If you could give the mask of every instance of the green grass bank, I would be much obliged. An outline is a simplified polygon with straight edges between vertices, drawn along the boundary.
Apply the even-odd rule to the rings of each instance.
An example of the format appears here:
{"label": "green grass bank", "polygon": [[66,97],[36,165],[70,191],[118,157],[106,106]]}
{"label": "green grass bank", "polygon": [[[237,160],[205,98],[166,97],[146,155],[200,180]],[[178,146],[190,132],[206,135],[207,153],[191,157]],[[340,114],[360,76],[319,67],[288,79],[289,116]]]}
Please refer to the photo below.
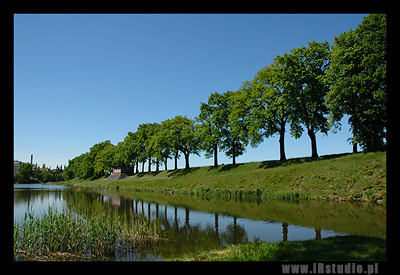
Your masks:
{"label": "green grass bank", "polygon": [[210,166],[185,169],[163,171],[137,174],[118,181],[106,181],[105,178],[92,181],[83,181],[79,179],[57,183],[71,186],[97,188],[108,188],[125,189],[140,192],[155,192],[193,196],[212,196],[240,198],[262,199],[267,198],[324,200],[371,201],[386,202],[386,152],[343,154],[322,156],[317,159],[303,158],[290,159],[283,162],[275,161],[252,162],[233,165],[221,165],[217,167]]}
{"label": "green grass bank", "polygon": [[210,251],[202,251],[196,254],[186,255],[183,258],[167,259],[175,261],[326,261],[382,261],[386,260],[386,239],[379,237],[351,235],[347,236],[338,236],[317,240],[296,241],[286,242],[269,242],[251,243],[235,245],[229,245],[223,249]]}

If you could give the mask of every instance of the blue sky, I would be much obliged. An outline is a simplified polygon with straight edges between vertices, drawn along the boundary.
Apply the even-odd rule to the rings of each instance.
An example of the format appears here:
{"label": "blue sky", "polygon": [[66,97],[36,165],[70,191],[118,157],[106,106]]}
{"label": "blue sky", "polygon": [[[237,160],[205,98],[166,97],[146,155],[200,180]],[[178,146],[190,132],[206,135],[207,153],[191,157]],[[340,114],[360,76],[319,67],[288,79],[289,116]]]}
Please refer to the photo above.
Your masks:
{"label": "blue sky", "polygon": [[[333,44],[333,38],[343,32],[356,28],[367,14],[259,14],[219,15],[215,14],[195,15],[107,14],[95,15],[33,15],[15,14],[14,19],[14,159],[29,162],[30,155],[34,153],[34,163],[53,167],[67,164],[68,160],[88,151],[92,145],[109,139],[115,145],[124,139],[128,131],[135,131],[140,123],[159,122],[177,115],[186,115],[192,119],[199,114],[200,102],[206,102],[211,92],[237,91],[244,81],[252,79],[261,68],[271,63],[275,57],[298,47],[306,46],[309,41],[327,41]],[[342,131],[335,134],[331,133],[327,136],[316,134],[319,155],[346,152],[351,152],[352,148],[346,140],[352,135],[348,132],[347,119],[343,119]],[[237,162],[259,161],[279,158],[279,146],[278,137],[267,139],[256,149],[249,147],[246,153],[238,158]],[[307,134],[296,140],[287,131],[285,141],[287,158],[311,155],[310,139]],[[190,166],[212,165],[214,160],[190,155]],[[232,161],[219,152],[219,162],[227,164]],[[179,167],[184,168],[184,157],[180,158]]]}

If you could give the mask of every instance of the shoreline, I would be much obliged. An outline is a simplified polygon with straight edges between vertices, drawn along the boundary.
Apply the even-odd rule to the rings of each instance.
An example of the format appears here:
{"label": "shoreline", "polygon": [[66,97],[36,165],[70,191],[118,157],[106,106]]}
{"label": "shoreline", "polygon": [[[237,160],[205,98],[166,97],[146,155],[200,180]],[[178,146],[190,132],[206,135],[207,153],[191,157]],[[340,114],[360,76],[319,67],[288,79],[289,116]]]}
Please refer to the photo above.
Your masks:
{"label": "shoreline", "polygon": [[[252,242],[245,244],[229,245],[223,248],[209,251],[200,251],[196,253],[184,255],[183,257],[177,258],[166,259],[166,261],[265,261],[269,262],[284,261],[381,261],[387,260],[386,253],[386,238],[357,235],[349,235],[347,236],[340,236],[330,237],[318,240],[289,241],[287,242]],[[330,249],[335,246],[335,250]]]}
{"label": "shoreline", "polygon": [[172,195],[199,196],[210,196],[240,199],[271,199],[302,200],[354,201],[386,203],[386,152],[343,154],[322,156],[315,160],[308,158],[300,158],[290,159],[284,162],[272,161],[242,163],[233,165],[221,165],[217,167],[209,166],[184,169],[139,173],[120,180],[112,181],[107,181],[103,178],[91,181],[76,179],[60,182],[55,182],[54,184],[76,187],[127,190],[139,192],[162,193]]}

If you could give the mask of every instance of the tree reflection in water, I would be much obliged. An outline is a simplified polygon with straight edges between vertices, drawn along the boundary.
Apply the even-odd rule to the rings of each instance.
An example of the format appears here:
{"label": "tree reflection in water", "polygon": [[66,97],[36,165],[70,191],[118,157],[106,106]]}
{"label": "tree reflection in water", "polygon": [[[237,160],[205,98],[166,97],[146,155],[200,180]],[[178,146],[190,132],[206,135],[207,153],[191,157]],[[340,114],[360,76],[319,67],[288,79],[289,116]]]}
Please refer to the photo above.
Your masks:
{"label": "tree reflection in water", "polygon": [[[200,211],[192,207],[182,199],[178,202],[168,198],[160,203],[155,199],[150,198],[144,199],[139,197],[129,198],[110,193],[78,192],[85,195],[73,195],[80,198],[78,204],[83,205],[87,204],[89,208],[115,208],[119,214],[128,217],[130,212],[140,215],[144,215],[149,223],[155,223],[162,233],[162,237],[169,240],[158,242],[154,247],[154,255],[168,258],[181,256],[183,254],[202,250],[219,248],[229,244],[239,244],[257,240],[266,241],[289,241],[295,238],[306,239],[327,237],[346,232],[341,230],[336,233],[328,227],[323,230],[321,225],[327,222],[328,226],[333,215],[326,213],[322,215],[318,213],[313,218],[316,222],[316,226],[310,226],[292,225],[291,219],[303,217],[304,224],[308,222],[309,217],[304,217],[304,206],[292,204],[278,204],[276,209],[271,209],[274,205],[268,205],[269,213],[264,213],[256,207],[264,205],[250,205],[254,211],[260,211],[261,215],[271,215],[274,219],[262,220],[255,220],[217,209],[213,211]],[[280,238],[276,230],[278,224],[282,228]],[[233,203],[245,207],[250,206],[236,202],[226,202],[225,204]],[[284,215],[277,213],[287,207]],[[311,206],[308,210],[318,211]],[[221,202],[217,202],[219,206],[225,207]],[[291,237],[292,234],[297,236]],[[71,190],[67,192],[75,192]]]}
{"label": "tree reflection in water", "polygon": [[[316,202],[305,201],[293,202],[275,200],[255,201],[227,200],[207,198],[169,196],[161,194],[152,194],[117,191],[111,192],[68,189],[62,190],[21,190],[14,192],[14,210],[49,202],[42,199],[51,196],[61,204],[76,210],[81,215],[95,215],[99,213],[106,213],[119,216],[123,222],[129,223],[138,216],[145,216],[146,221],[156,227],[161,237],[169,241],[160,241],[148,247],[138,247],[133,251],[117,254],[115,260],[160,260],[164,258],[180,257],[184,254],[203,250],[216,249],[231,244],[239,244],[251,241],[286,241],[306,239],[319,239],[340,234],[353,234],[379,236],[386,236],[386,205]],[[40,206],[45,209],[47,206]]]}

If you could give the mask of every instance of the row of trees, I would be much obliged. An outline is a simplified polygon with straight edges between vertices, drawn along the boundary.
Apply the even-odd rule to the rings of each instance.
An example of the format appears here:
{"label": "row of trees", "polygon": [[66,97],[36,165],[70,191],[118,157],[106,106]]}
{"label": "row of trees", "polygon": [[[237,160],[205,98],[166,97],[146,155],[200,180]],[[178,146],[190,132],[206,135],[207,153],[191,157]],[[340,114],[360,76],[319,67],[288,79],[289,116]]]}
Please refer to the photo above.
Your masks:
{"label": "row of trees", "polygon": [[163,162],[167,170],[167,160],[174,158],[177,170],[177,160],[182,153],[185,158],[185,168],[189,168],[189,156],[203,151],[207,158],[214,157],[214,165],[218,166],[217,151],[222,151],[236,163],[236,157],[242,155],[249,144],[256,148],[264,139],[279,134],[280,160],[286,160],[284,141],[286,129],[288,124],[292,136],[299,139],[306,130],[311,142],[311,157],[318,158],[316,132],[327,134],[329,130],[336,131],[341,128],[340,122],[344,115],[349,115],[349,123],[353,135],[349,140],[353,145],[353,151],[357,151],[357,143],[366,151],[376,151],[384,148],[386,136],[386,15],[379,14],[366,17],[356,29],[335,37],[333,47],[327,42],[309,42],[307,47],[303,46],[275,58],[273,62],[259,71],[252,80],[245,81],[239,90],[211,94],[207,103],[201,103],[199,116],[194,119],[180,116],[157,123],[140,124],[136,132],[129,132],[125,139],[116,146],[107,141],[94,145],[89,152],[70,160],[65,172],[69,178],[78,177],[82,178],[99,177],[110,172],[113,165],[136,165],[136,173],[141,162],[143,170],[147,160],[150,172],[152,163],[156,164],[156,170],[159,171],[159,161]]}
{"label": "row of trees", "polygon": [[14,182],[24,183],[37,182],[53,182],[65,180],[61,172],[60,173],[61,169],[55,169],[51,170],[51,169],[45,167],[45,164],[40,168],[37,164],[35,165],[28,163],[21,163],[19,167],[19,171],[14,174]]}
{"label": "row of trees", "polygon": [[65,169],[65,173],[68,178],[80,177],[81,178],[97,178],[105,175],[111,173],[112,167],[117,165],[136,166],[136,172],[139,172],[139,163],[142,163],[142,171],[144,171],[145,162],[148,161],[149,165],[149,171],[151,171],[151,165],[156,163],[156,171],[159,171],[159,163],[163,162],[167,170],[167,160],[175,157],[175,169],[177,169],[177,160],[182,153],[185,158],[185,168],[189,168],[189,154],[195,154],[199,155],[201,148],[194,120],[190,119],[185,116],[176,116],[175,118],[166,120],[161,123],[150,123],[140,124],[136,132],[129,132],[124,141],[120,142],[115,146],[108,140],[97,144],[90,148],[90,151],[70,160],[68,165]]}

